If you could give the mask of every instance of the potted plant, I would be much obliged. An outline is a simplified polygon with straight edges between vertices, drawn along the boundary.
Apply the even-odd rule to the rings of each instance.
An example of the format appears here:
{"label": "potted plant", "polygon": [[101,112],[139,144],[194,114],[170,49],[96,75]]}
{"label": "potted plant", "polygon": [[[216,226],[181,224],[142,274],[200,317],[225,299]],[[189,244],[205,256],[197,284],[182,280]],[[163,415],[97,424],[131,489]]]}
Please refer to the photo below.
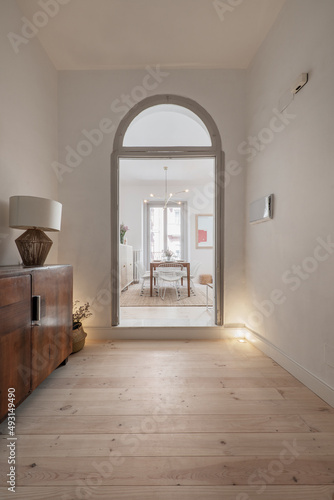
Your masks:
{"label": "potted plant", "polygon": [[72,353],[78,352],[80,350],[84,347],[85,341],[87,334],[84,330],[82,325],[82,321],[93,315],[89,310],[91,305],[87,302],[83,305],[79,306],[79,300],[76,300],[73,305],[73,321],[72,340],[73,342]]}

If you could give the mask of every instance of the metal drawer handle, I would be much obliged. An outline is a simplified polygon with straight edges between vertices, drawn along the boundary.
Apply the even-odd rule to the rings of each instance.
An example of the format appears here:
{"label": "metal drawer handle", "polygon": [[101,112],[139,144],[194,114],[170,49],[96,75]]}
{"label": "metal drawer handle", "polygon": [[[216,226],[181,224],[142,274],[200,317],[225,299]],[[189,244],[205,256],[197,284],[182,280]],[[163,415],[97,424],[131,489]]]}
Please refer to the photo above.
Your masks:
{"label": "metal drawer handle", "polygon": [[33,295],[35,296],[32,296],[32,321],[35,322],[39,322],[40,320],[40,312],[41,296],[37,295]]}

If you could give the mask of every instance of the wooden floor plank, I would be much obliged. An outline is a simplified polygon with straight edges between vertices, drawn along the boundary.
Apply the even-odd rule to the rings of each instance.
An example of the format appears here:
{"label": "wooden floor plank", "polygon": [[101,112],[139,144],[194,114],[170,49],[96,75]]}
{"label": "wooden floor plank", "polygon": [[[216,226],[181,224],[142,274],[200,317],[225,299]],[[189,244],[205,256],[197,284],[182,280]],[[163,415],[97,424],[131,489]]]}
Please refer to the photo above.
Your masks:
{"label": "wooden floor plank", "polygon": [[173,398],[182,400],[190,397],[199,398],[205,403],[205,400],[218,399],[229,401],[238,400],[244,401],[253,400],[283,400],[284,398],[276,388],[237,388],[233,389],[220,387],[216,389],[204,388],[193,388],[191,392],[190,389],[178,388],[171,388],[166,385],[162,385],[158,388],[153,388],[149,387],[143,388],[126,388],[122,389],[114,388],[84,389],[55,389],[51,392],[40,389],[36,389],[31,396],[36,401],[41,400],[45,400],[61,401],[69,399],[73,401],[85,401],[95,399],[99,401],[123,401],[134,400],[139,401],[166,400]]}
{"label": "wooden floor plank", "polygon": [[[108,456],[112,451],[123,457],[195,457],[268,456],[279,456],[282,449],[301,457],[323,457],[331,454],[334,440],[334,433],[299,433],[297,437],[292,433],[212,433],[174,433],[163,434],[151,433],[129,434],[55,435],[38,435],[30,436],[22,435],[18,441],[18,457],[55,457]],[[0,440],[0,448],[4,454],[8,440],[4,435]]]}
{"label": "wooden floor plank", "polygon": [[301,386],[303,387],[277,387],[277,391],[281,394],[284,399],[291,400],[316,400],[321,401],[321,398],[320,398],[314,393],[309,389],[307,387]]}
{"label": "wooden floor plank", "polygon": [[310,427],[312,431],[321,432],[334,432],[334,416],[332,413],[323,413],[314,415],[313,413],[309,414],[302,414],[301,417]]}
{"label": "wooden floor plank", "polygon": [[197,373],[197,376],[191,377],[182,377],[178,376],[164,377],[143,377],[139,376],[133,377],[92,377],[88,378],[84,376],[79,378],[77,377],[47,378],[38,388],[50,390],[62,388],[85,388],[89,389],[102,388],[144,388],[151,387],[152,389],[164,386],[172,388],[176,388],[180,387],[185,388],[216,388],[220,387],[229,388],[261,388],[270,387],[282,389],[286,387],[302,387],[301,383],[289,374],[278,377],[266,377],[256,376],[244,378],[238,377],[199,377]]}
{"label": "wooden floor plank", "polygon": [[281,376],[285,377],[287,374],[283,368],[275,366],[250,368],[235,368],[212,366],[204,366],[200,367],[195,365],[191,366],[184,363],[179,366],[166,364],[165,365],[141,366],[139,364],[115,366],[111,364],[106,366],[77,366],[71,365],[66,369],[59,369],[49,375],[50,378],[67,377],[100,377],[117,376],[124,377],[170,377],[174,376],[183,377],[188,377],[197,376],[200,372],[202,377],[268,377],[277,377]]}
{"label": "wooden floor plank", "polygon": [[[135,341],[123,340],[110,340],[104,341],[87,338],[86,345],[90,348],[89,353],[96,353],[101,355],[109,350],[114,350],[137,353],[141,350],[147,352],[151,351],[157,353],[157,343],[159,352],[170,351],[203,352],[207,353],[214,352],[221,349],[225,352],[230,352],[234,350],[238,355],[246,353],[254,355],[258,357],[265,357],[265,355],[250,343],[246,342],[242,345],[235,339],[220,339],[207,341],[203,340],[139,340]],[[86,355],[87,351],[78,353],[78,355]]]}
{"label": "wooden floor plank", "polygon": [[[284,466],[276,456],[262,458],[242,457],[155,457],[151,460],[146,457],[124,457],[112,453],[105,457],[96,457],[84,456],[75,461],[72,457],[53,458],[49,457],[21,457],[17,470],[17,483],[22,486],[71,485],[98,483],[113,486],[231,486],[253,486],[253,492],[266,482],[261,473],[266,473],[274,485],[333,485],[334,469],[334,456],[321,457],[295,458],[290,454],[284,455],[284,460],[292,462]],[[0,486],[4,486],[6,478],[4,467],[0,465]]]}
{"label": "wooden floor plank", "polygon": [[[81,434],[84,429],[86,434],[134,433],[153,432],[157,433],[214,432],[268,432],[272,433],[283,432],[321,432],[309,426],[299,415],[235,415],[206,415],[204,419],[202,415],[169,415],[162,419],[142,419],[137,416],[122,415],[118,416],[79,416],[75,415],[65,416],[32,417],[22,416],[19,420],[16,430],[16,435],[57,434]],[[326,432],[334,432],[334,420],[333,415],[317,415],[313,419],[308,415],[312,423],[318,417],[331,417],[332,426]],[[4,435],[7,431],[5,423],[3,423],[0,430]],[[327,429],[322,429],[324,433]]]}
{"label": "wooden floor plank", "polygon": [[[94,485],[85,487],[79,486],[56,486],[18,487],[15,494],[15,500],[73,500],[83,498],[92,498],[96,500],[216,500],[249,500],[257,498],[256,490],[246,486],[196,486],[192,487],[186,486],[162,486],[158,487],[150,486],[116,486],[112,488],[103,485],[94,487]],[[333,500],[334,492],[334,486],[286,486],[282,485],[278,486],[267,485],[259,498],[265,500]],[[13,494],[0,487],[0,498],[4,500],[13,499]]]}
{"label": "wooden floor plank", "polygon": [[237,359],[233,358],[232,354],[228,356],[213,356],[207,357],[199,356],[189,360],[186,353],[182,353],[182,355],[175,355],[171,354],[152,358],[151,355],[142,356],[140,359],[133,360],[131,355],[126,356],[115,353],[113,357],[89,356],[77,358],[71,363],[71,367],[82,368],[82,367],[97,368],[104,367],[113,369],[114,368],[124,367],[127,363],[131,363],[131,367],[138,367],[142,368],[144,364],[149,368],[157,367],[163,369],[168,368],[172,369],[185,362],[187,367],[195,369],[205,367],[206,368],[227,368],[258,369],[264,368],[273,369],[278,372],[282,372],[282,368],[269,358],[252,359],[254,358],[241,357]]}
{"label": "wooden floor plank", "polygon": [[275,400],[265,401],[234,401],[212,400],[208,405],[208,399],[188,398],[184,400],[172,398],[168,401],[141,401],[140,406],[138,401],[115,401],[111,403],[107,401],[97,401],[92,405],[85,402],[74,402],[70,397],[61,402],[55,402],[51,400],[35,400],[29,397],[18,409],[16,414],[28,416],[79,415],[144,415],[192,415],[230,415],[235,414],[248,415],[297,414],[315,412],[328,412],[334,415],[334,410],[324,402]]}

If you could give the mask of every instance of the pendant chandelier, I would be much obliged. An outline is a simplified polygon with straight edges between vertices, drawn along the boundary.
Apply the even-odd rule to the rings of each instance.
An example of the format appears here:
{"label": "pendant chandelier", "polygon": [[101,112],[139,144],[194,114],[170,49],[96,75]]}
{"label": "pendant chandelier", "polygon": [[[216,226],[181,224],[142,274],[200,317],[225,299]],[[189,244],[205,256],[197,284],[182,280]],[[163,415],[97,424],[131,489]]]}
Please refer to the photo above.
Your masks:
{"label": "pendant chandelier", "polygon": [[[168,177],[167,179],[168,173],[168,168],[169,167],[165,166],[163,168],[165,173],[165,177],[164,186],[165,184],[164,196],[158,196],[152,193],[150,195],[151,198],[162,200],[161,199],[165,200],[164,201],[164,207],[162,208],[166,209],[169,203],[181,204],[181,202],[180,201],[176,201],[172,199],[175,196],[182,193],[188,193],[190,189],[187,189],[173,193],[168,191]],[[147,203],[148,199],[143,201]]]}

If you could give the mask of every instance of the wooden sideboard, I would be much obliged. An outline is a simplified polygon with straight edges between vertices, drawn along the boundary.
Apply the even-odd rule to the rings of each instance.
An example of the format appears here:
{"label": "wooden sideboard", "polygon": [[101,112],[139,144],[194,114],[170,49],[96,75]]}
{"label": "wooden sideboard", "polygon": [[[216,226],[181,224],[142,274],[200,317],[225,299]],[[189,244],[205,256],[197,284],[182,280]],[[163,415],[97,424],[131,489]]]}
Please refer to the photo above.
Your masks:
{"label": "wooden sideboard", "polygon": [[15,403],[16,407],[56,368],[61,364],[66,362],[72,351],[72,304],[73,274],[72,267],[67,265],[50,266],[29,268],[18,266],[12,266],[0,267],[0,423],[7,416],[8,398],[8,388],[15,388]]}
{"label": "wooden sideboard", "polygon": [[120,285],[121,291],[128,286],[133,282],[133,248],[132,246],[120,244],[119,256],[120,266]]}

